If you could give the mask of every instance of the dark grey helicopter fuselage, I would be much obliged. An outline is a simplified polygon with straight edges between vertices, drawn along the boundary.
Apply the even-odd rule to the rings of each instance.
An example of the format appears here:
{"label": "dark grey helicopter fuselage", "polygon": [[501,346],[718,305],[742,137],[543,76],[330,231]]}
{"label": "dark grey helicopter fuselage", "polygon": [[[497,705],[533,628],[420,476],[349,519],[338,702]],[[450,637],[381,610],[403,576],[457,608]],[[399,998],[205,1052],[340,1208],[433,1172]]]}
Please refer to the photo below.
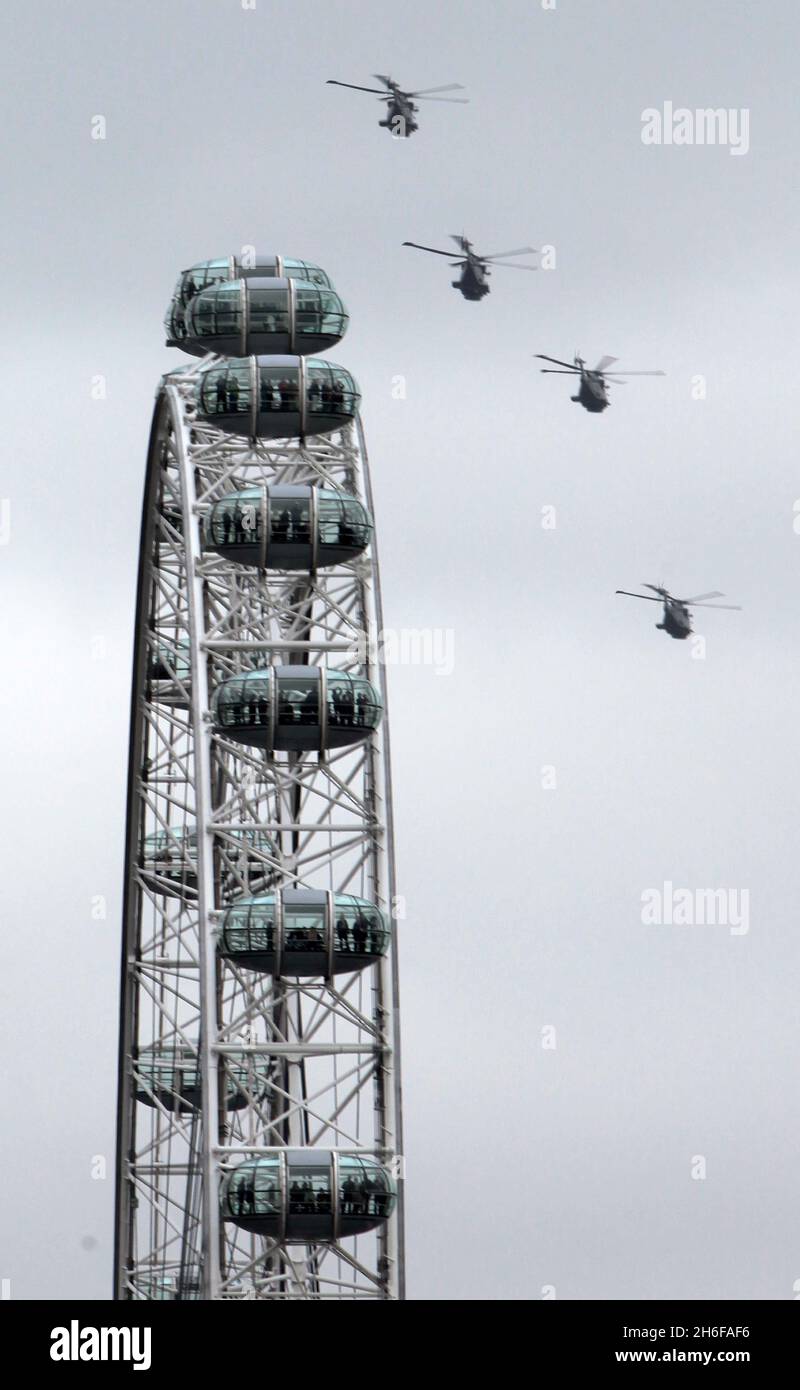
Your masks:
{"label": "dark grey helicopter fuselage", "polygon": [[419,128],[415,119],[418,109],[411,99],[397,90],[393,90],[391,98],[387,105],[386,117],[379,122],[380,127],[389,129],[393,136],[407,138]]}
{"label": "dark grey helicopter fuselage", "polygon": [[673,600],[665,602],[661,623],[656,624],[657,629],[665,631],[669,636],[678,640],[685,640],[692,633],[691,618],[689,610],[685,605]]}
{"label": "dark grey helicopter fuselage", "polygon": [[589,413],[599,413],[606,409],[609,405],[606,383],[601,374],[581,369],[580,382],[577,395],[570,398],[573,402],[581,404]]}
{"label": "dark grey helicopter fuselage", "polygon": [[490,293],[490,288],[487,282],[489,272],[485,266],[471,255],[464,264],[459,279],[452,282],[453,287],[458,289],[466,300],[477,301]]}

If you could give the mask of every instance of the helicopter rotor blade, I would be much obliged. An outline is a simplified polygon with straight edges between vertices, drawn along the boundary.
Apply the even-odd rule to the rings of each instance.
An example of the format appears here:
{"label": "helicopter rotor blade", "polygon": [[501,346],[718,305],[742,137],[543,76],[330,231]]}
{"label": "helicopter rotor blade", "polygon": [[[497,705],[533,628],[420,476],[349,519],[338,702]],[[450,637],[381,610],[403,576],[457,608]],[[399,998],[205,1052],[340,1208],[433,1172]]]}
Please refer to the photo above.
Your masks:
{"label": "helicopter rotor blade", "polygon": [[734,611],[742,611],[741,605],[721,605],[710,603],[696,603],[691,606],[696,607]]}
{"label": "helicopter rotor blade", "polygon": [[672,597],[663,586],[655,586],[649,583],[643,582],[643,587],[647,587],[649,588],[663,599],[671,599]]}
{"label": "helicopter rotor blade", "polygon": [[607,383],[618,385],[622,385],[627,384],[625,380],[602,373],[603,380]]}
{"label": "helicopter rotor blade", "polygon": [[401,245],[413,247],[417,249],[421,249],[427,252],[444,256],[449,256],[452,254],[450,251],[440,250],[409,241],[404,241]]}
{"label": "helicopter rotor blade", "polygon": [[493,261],[506,258],[518,254],[536,254],[538,249],[528,246],[526,247],[513,249],[502,253],[495,253],[480,256],[481,261]]}
{"label": "helicopter rotor blade", "polygon": [[579,369],[557,369],[551,368],[549,369],[540,369],[541,374],[559,374],[580,375]]}
{"label": "helicopter rotor blade", "polygon": [[620,374],[625,377],[634,376],[666,376],[665,372],[661,370],[650,370],[646,371],[624,371]]}
{"label": "helicopter rotor blade", "polygon": [[344,82],[334,79],[327,79],[327,85],[339,85],[350,89],[362,91],[378,95],[385,99],[386,94],[378,89],[373,89]]}
{"label": "helicopter rotor blade", "polygon": [[386,87],[390,88],[393,84],[393,79],[386,75],[378,74],[373,74],[374,77],[384,83]]}
{"label": "helicopter rotor blade", "polygon": [[464,90],[463,84],[457,83],[451,83],[438,86],[428,89],[421,89],[408,93],[409,96],[416,97],[428,96],[433,94],[458,90]]}
{"label": "helicopter rotor blade", "polygon": [[702,601],[725,596],[721,591],[711,591],[693,597],[681,600],[680,601],[688,605],[699,603]]}
{"label": "helicopter rotor blade", "polygon": [[482,261],[482,264],[490,264],[494,268],[513,268],[520,269],[532,272],[537,270],[538,266],[523,265],[525,264],[510,262],[500,262],[498,263],[491,261],[487,263]]}
{"label": "helicopter rotor blade", "polygon": [[605,355],[599,360],[597,364],[592,370],[596,373],[604,373],[607,367],[620,359],[613,356]]}
{"label": "helicopter rotor blade", "polygon": [[[554,363],[559,366],[567,368],[571,371],[577,372],[581,370],[574,363],[572,364],[567,363],[559,359],[555,359],[547,355],[541,354],[534,354],[535,357],[540,360],[546,360]],[[544,370],[548,369],[539,369]]]}
{"label": "helicopter rotor blade", "polygon": [[425,96],[418,93],[413,93],[409,95],[418,99],[430,100],[456,104],[469,104],[469,99],[465,98],[444,97],[432,96]]}
{"label": "helicopter rotor blade", "polygon": [[664,601],[660,598],[656,598],[649,595],[643,595],[631,592],[632,591],[617,590],[615,594],[620,594],[639,598],[647,601],[662,602]]}

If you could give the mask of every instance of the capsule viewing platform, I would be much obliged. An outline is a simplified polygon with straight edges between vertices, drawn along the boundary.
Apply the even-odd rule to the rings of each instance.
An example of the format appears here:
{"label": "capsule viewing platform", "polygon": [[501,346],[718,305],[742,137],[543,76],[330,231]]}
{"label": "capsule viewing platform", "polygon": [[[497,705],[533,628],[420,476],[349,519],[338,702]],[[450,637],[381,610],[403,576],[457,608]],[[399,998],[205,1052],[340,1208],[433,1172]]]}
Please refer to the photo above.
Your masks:
{"label": "capsule viewing platform", "polygon": [[230,677],[217,686],[212,699],[212,713],[217,731],[236,741],[270,750],[293,751],[323,751],[362,742],[380,723],[383,711],[381,696],[373,685],[363,677],[321,667],[296,664],[261,668]]}
{"label": "capsule viewing platform", "polygon": [[252,355],[248,357],[232,357],[202,370],[195,388],[195,403],[198,417],[226,432],[256,438],[290,438],[329,433],[350,423],[357,415],[360,399],[358,384],[346,369],[324,360],[293,355]]}
{"label": "capsule viewing platform", "polygon": [[[183,1114],[200,1109],[202,1105],[202,1088],[201,1065],[196,1052],[184,1045],[151,1044],[140,1049],[138,1058],[134,1065],[137,1076],[137,1100],[154,1108],[159,1102],[169,1110]],[[268,1064],[263,1058],[247,1062],[228,1059],[226,1070],[227,1083],[226,1108],[232,1110],[245,1108],[256,1097],[262,1096],[267,1088]]]}
{"label": "capsule viewing platform", "polygon": [[335,894],[320,890],[284,889],[276,893],[239,900],[224,911],[221,917],[218,950],[222,957],[247,968],[275,976],[330,976],[364,969],[386,954],[390,943],[390,929],[386,915],[371,901],[347,894]]}
{"label": "capsule viewing platform", "polygon": [[186,335],[185,312],[194,297],[210,287],[232,281],[251,278],[296,279],[320,288],[334,289],[332,281],[322,268],[308,261],[282,257],[276,254],[267,254],[262,256],[243,257],[231,256],[199,262],[182,272],[178,279],[165,317],[166,345],[183,348]]}
{"label": "capsule viewing platform", "polygon": [[309,1148],[298,1150],[287,1149],[270,1156],[244,1161],[226,1175],[221,1188],[221,1211],[223,1218],[250,1232],[270,1236],[284,1242],[333,1241],[366,1232],[384,1223],[392,1214],[396,1200],[396,1185],[386,1168],[374,1159]]}
{"label": "capsule viewing platform", "polygon": [[369,544],[373,528],[370,514],[359,500],[344,493],[308,485],[271,484],[230,493],[215,503],[204,521],[204,547],[240,564],[284,570],[310,570],[347,562],[363,552]]}
{"label": "capsule viewing platform", "polygon": [[180,346],[185,351],[199,356],[208,352],[237,356],[256,354],[306,354],[324,351],[336,345],[345,334],[349,320],[345,306],[335,291],[288,279],[253,277],[221,284],[205,290],[194,297],[184,311],[185,336]]}

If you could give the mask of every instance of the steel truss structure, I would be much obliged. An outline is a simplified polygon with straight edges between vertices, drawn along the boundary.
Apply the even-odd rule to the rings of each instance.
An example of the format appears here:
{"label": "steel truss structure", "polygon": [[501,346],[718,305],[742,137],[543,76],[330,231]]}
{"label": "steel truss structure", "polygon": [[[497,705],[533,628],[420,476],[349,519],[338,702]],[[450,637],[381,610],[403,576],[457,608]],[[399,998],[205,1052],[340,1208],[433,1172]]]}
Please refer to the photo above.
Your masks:
{"label": "steel truss structure", "polygon": [[[372,510],[368,463],[360,420],[326,437],[256,442],[221,432],[196,416],[192,389],[208,359],[165,376],[157,396],[149,449],[140,559],[131,730],[125,882],[118,1130],[115,1297],[123,1299],[382,1299],[403,1297],[402,1180],[396,940],[385,959],[358,973],[295,980],[258,974],[218,955],[216,938],[221,911],[240,896],[297,887],[361,895],[392,916],[395,899],[387,721],[364,743],[327,753],[267,752],[231,740],[216,731],[209,710],[210,692],[226,676],[269,664],[309,664],[366,675],[385,694],[384,670],[377,658],[381,613],[376,545],[352,562],[308,573],[249,568],[202,549],[202,518],[223,494],[254,485],[310,483],[351,493]],[[357,1237],[300,1245],[246,1232],[220,1218],[220,1187],[226,1171],[248,1158],[309,1146],[334,1154],[376,1156],[397,1178],[398,1201],[392,1217],[377,1230]]]}

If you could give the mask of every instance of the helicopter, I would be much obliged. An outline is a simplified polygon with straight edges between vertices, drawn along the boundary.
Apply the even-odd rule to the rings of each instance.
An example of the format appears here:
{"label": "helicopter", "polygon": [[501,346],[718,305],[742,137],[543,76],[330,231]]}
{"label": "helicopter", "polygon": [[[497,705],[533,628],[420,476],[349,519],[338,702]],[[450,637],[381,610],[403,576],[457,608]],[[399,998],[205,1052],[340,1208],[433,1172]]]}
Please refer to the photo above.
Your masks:
{"label": "helicopter", "polygon": [[657,629],[666,632],[669,636],[678,640],[685,640],[692,632],[690,606],[742,611],[739,605],[721,605],[705,601],[724,596],[720,591],[713,591],[686,599],[679,599],[672,597],[664,587],[644,583],[643,587],[651,589],[656,596],[638,594],[618,589],[615,593],[663,603],[662,621],[655,625]]}
{"label": "helicopter", "polygon": [[331,79],[326,80],[328,85],[338,85],[352,89],[377,94],[379,98],[387,103],[386,118],[378,122],[380,126],[387,129],[394,137],[403,136],[407,138],[419,127],[415,119],[418,109],[412,98],[419,98],[466,104],[469,99],[442,96],[437,94],[463,89],[462,85],[457,83],[411,92],[403,91],[391,77],[375,73],[375,78],[383,83],[387,91],[359,86]]}
{"label": "helicopter", "polygon": [[[584,360],[576,352],[573,364],[566,363],[543,354],[535,354],[538,359],[555,363],[566,371],[559,372],[551,368],[539,370],[546,374],[579,374],[578,394],[571,397],[572,401],[580,404],[591,413],[600,413],[609,406],[608,393],[608,383],[626,384],[619,375],[608,375],[608,369],[618,358],[604,355],[593,369],[588,369]],[[664,371],[649,371],[625,372],[622,376],[665,376]]]}
{"label": "helicopter", "polygon": [[[473,250],[472,243],[463,236],[451,234],[452,238],[463,252],[463,257],[451,262],[451,266],[461,269],[460,278],[450,283],[468,300],[478,301],[491,291],[487,281],[490,274],[489,265],[495,263],[505,267],[534,271],[536,267],[505,262],[503,258],[518,254],[536,254],[536,248],[526,247],[486,256],[480,255]],[[402,245],[449,257],[454,253],[407,241]]]}

